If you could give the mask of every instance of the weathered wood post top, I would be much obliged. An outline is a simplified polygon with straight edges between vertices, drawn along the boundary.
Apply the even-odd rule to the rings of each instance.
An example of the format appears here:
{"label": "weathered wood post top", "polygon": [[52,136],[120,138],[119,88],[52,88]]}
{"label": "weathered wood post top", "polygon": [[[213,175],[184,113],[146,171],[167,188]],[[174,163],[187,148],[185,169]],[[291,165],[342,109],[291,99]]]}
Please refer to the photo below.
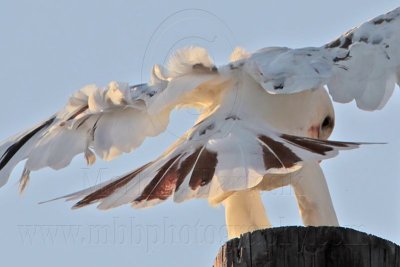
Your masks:
{"label": "weathered wood post top", "polygon": [[361,267],[400,267],[400,247],[394,243],[375,236],[347,228],[337,227],[301,227],[294,226],[288,227],[271,228],[244,234],[240,238],[236,238],[229,241],[221,248],[215,260],[214,267],[254,267],[258,266],[279,267],[350,267],[354,266]]}

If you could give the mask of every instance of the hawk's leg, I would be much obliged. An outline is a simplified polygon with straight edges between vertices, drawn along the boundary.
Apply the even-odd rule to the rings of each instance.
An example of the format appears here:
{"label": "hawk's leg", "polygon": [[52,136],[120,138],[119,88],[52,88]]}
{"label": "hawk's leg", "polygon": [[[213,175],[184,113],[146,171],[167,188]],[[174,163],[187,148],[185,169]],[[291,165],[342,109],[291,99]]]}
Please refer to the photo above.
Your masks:
{"label": "hawk's leg", "polygon": [[332,202],[326,180],[321,168],[317,162],[307,162],[299,172],[292,176],[290,183],[294,190],[297,200],[300,214],[304,225],[307,226],[338,226],[339,224]]}
{"label": "hawk's leg", "polygon": [[267,217],[265,209],[261,199],[260,191],[256,190],[246,190],[234,193],[223,201],[223,205],[225,206],[225,211],[226,223],[228,234],[229,239],[233,238],[238,237],[243,233],[250,232],[255,230],[260,229],[271,227],[271,225]]}

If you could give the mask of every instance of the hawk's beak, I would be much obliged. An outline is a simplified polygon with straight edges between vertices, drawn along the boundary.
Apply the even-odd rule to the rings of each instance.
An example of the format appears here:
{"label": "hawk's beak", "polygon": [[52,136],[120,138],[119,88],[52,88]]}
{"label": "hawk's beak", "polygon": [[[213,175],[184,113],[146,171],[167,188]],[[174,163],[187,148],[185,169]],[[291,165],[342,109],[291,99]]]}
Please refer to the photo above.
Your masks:
{"label": "hawk's beak", "polygon": [[[310,127],[308,131],[308,135],[310,138],[319,139],[320,139],[320,126],[318,125],[319,126],[314,126]],[[321,160],[319,160],[318,163],[321,163]]]}
{"label": "hawk's beak", "polygon": [[308,136],[315,139],[320,139],[320,127],[319,125],[317,126],[313,126],[309,128],[308,132]]}

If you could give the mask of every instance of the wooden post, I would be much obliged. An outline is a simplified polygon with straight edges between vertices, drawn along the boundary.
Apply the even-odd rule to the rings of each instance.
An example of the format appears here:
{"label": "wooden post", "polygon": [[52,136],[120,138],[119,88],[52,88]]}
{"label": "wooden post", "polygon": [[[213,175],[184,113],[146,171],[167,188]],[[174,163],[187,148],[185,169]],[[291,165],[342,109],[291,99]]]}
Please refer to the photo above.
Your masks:
{"label": "wooden post", "polygon": [[400,247],[392,242],[364,233],[351,229],[339,227],[294,227],[283,227],[266,229],[244,234],[240,238],[236,238],[229,241],[221,248],[215,260],[214,267],[254,267],[258,266],[275,267],[350,267],[354,266],[361,267],[400,267]]}

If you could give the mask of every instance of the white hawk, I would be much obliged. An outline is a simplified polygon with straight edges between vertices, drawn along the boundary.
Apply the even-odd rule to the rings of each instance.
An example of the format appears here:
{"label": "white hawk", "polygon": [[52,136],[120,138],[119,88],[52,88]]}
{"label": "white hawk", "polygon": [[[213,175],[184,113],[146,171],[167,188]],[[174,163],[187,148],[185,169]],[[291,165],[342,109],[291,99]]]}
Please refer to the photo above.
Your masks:
{"label": "white hawk", "polygon": [[96,203],[100,209],[110,209],[127,203],[137,208],[152,206],[170,198],[177,202],[195,198],[207,198],[211,204],[223,203],[226,209],[226,221],[230,238],[248,231],[270,226],[260,196],[260,192],[291,184],[294,188],[304,225],[338,225],[325,179],[318,162],[336,155],[341,150],[356,148],[361,143],[327,141],[334,127],[334,111],[325,85],[335,102],[349,102],[355,100],[360,109],[373,110],[383,108],[400,79],[400,7],[347,32],[334,41],[323,46],[294,49],[279,47],[265,48],[250,54],[238,49],[232,54],[230,63],[216,67],[205,49],[194,47],[178,50],[170,59],[166,68],[155,64],[149,83],[131,86],[125,83],[111,82],[105,89],[89,84],[71,97],[65,107],[45,121],[4,141],[0,146],[0,186],[5,184],[15,166],[22,161],[26,162],[20,181],[20,191],[24,190],[29,180],[30,172],[46,167],[57,169],[65,168],[77,154],[83,154],[88,164],[93,164],[97,157],[110,161],[121,154],[130,152],[142,144],[145,138],[158,135],[166,129],[171,111],[176,108],[195,108],[201,111],[197,123],[159,157],[138,169],[101,184],[63,197],[69,200],[79,200],[73,207],[77,208]]}

